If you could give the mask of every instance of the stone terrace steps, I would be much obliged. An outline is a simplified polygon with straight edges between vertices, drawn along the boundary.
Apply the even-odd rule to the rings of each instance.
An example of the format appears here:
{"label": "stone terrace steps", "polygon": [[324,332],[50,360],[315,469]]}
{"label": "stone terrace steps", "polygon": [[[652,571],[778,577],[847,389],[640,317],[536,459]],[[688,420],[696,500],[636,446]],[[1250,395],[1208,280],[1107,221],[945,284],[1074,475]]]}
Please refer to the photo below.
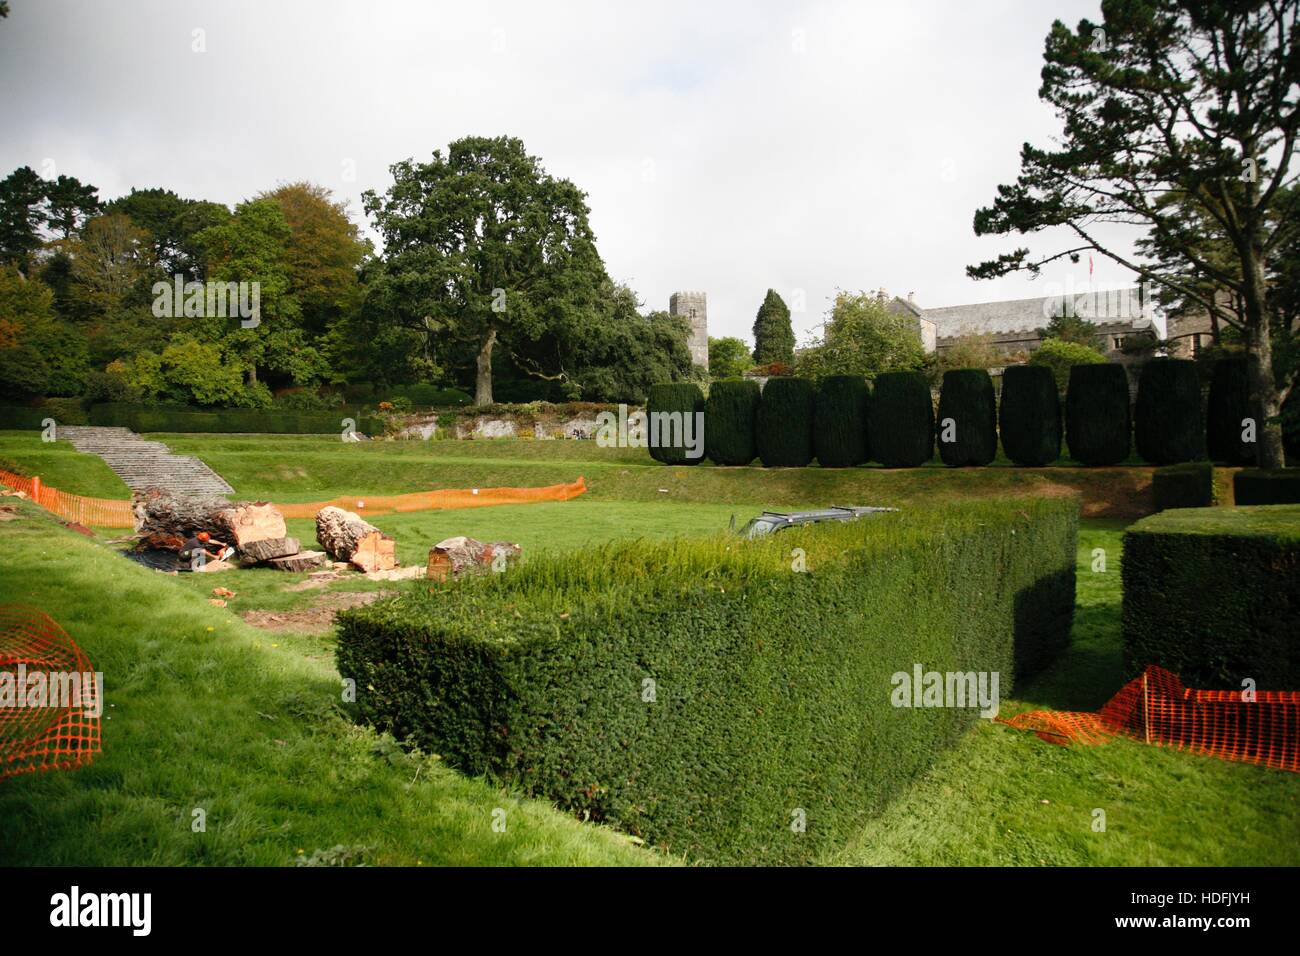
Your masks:
{"label": "stone terrace steps", "polygon": [[102,458],[133,492],[158,488],[179,496],[192,497],[224,497],[234,492],[228,483],[196,457],[173,455],[163,443],[145,440],[125,427],[75,426],[58,426],[57,437],[68,440],[78,452],[95,454]]}

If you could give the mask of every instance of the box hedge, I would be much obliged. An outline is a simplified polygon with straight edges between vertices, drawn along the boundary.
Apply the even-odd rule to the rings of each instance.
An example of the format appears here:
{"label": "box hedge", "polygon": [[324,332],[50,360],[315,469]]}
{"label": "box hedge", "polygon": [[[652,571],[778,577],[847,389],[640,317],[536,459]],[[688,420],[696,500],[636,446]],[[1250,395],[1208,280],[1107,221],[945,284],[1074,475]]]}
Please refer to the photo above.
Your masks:
{"label": "box hedge", "polygon": [[[692,383],[667,383],[651,386],[648,393],[647,408],[651,457],[663,463],[673,465],[699,464],[703,459],[703,447],[696,445],[699,453],[692,457],[691,442],[686,441],[688,436],[696,443],[704,441],[704,435],[698,434],[699,427],[705,407],[704,398],[699,386]],[[656,416],[666,416],[660,419],[656,426]]]}
{"label": "box hedge", "polygon": [[814,452],[812,435],[815,400],[815,388],[807,379],[778,377],[769,379],[763,388],[757,419],[756,438],[758,455],[766,467],[805,467],[811,462]]}
{"label": "box hedge", "polygon": [[198,409],[181,406],[143,406],[115,403],[93,405],[89,412],[89,422],[93,425],[125,427],[137,432],[307,434],[342,434],[344,418],[353,418],[358,431],[370,435],[383,435],[384,423],[377,417],[367,416],[359,410],[343,407],[330,411],[297,411],[282,409]]}
{"label": "box hedge", "polygon": [[889,468],[905,468],[921,466],[932,458],[934,447],[934,413],[929,384],[921,372],[902,371],[882,373],[876,377],[868,417],[869,452],[872,459]]}
{"label": "box hedge", "polygon": [[864,376],[826,376],[818,382],[814,418],[814,451],[820,465],[829,468],[854,467],[868,461],[868,420],[870,392]]}
{"label": "box hedge", "polygon": [[1141,369],[1134,415],[1135,446],[1139,456],[1148,463],[1162,465],[1194,460],[1202,456],[1205,449],[1205,435],[1202,417],[1199,373],[1195,361],[1164,358],[1156,358],[1147,362]]}
{"label": "box hedge", "polygon": [[757,455],[755,431],[761,394],[759,384],[751,379],[730,379],[713,382],[705,406],[705,447],[707,457],[717,465],[749,465]]}
{"label": "box hedge", "polygon": [[1119,464],[1129,456],[1131,440],[1130,398],[1127,375],[1121,364],[1077,364],[1070,369],[1065,412],[1065,440],[1071,457],[1083,465],[1100,466]]}
{"label": "box hedge", "polygon": [[1248,364],[1246,358],[1232,357],[1218,360],[1213,368],[1206,409],[1206,453],[1211,460],[1229,465],[1252,465],[1256,463],[1256,443],[1242,441],[1244,419],[1254,419],[1256,432],[1262,424],[1262,418],[1253,411],[1249,393]]}
{"label": "box hedge", "polygon": [[1240,690],[1244,679],[1254,679],[1259,690],[1294,690],[1300,687],[1300,644],[1295,623],[1300,617],[1300,505],[1258,507],[1177,509],[1146,518],[1131,526],[1124,539],[1122,618],[1126,669],[1136,675],[1146,664],[1157,664],[1179,675],[1187,685],[1210,689]]}
{"label": "box hedge", "polygon": [[1160,467],[1153,471],[1152,487],[1156,510],[1161,511],[1174,508],[1195,508],[1208,507],[1214,504],[1214,479],[1213,466],[1208,460]]}
{"label": "box hedge", "polygon": [[1300,468],[1281,469],[1243,469],[1234,476],[1234,502],[1238,505],[1300,504]]}
{"label": "box hedge", "polygon": [[944,372],[939,402],[937,428],[940,457],[946,465],[952,467],[989,465],[997,455],[997,415],[996,398],[991,378],[985,369],[960,369]]}
{"label": "box hedge", "polygon": [[[895,674],[998,672],[1000,698],[1012,694],[1013,671],[1039,667],[1067,642],[1073,612],[1077,505],[1072,499],[1002,499],[915,510],[848,525],[803,528],[739,546],[734,536],[611,544],[579,554],[536,559],[504,574],[466,579],[431,591],[424,588],[339,615],[339,673],[356,681],[358,716],[376,727],[410,739],[469,775],[484,775],[595,821],[608,822],[676,854],[719,863],[808,863],[852,834],[979,719],[971,707],[894,707]],[[805,549],[807,573],[791,571],[791,548]],[[804,833],[791,825],[803,815]]]}
{"label": "box hedge", "polygon": [[1050,464],[1060,456],[1062,433],[1060,400],[1054,372],[1046,366],[1028,365],[1008,366],[1003,373],[1000,408],[1000,433],[1002,445],[1007,457],[1017,465],[1038,467]]}

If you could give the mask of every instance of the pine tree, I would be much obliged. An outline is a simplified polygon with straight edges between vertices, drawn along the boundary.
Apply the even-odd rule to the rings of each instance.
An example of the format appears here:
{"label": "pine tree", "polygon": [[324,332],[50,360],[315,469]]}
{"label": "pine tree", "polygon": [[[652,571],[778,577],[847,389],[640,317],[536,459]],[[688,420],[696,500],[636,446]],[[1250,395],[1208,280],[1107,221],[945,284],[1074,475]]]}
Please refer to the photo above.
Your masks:
{"label": "pine tree", "polygon": [[756,316],[753,329],[755,343],[754,360],[759,365],[778,363],[790,364],[793,360],[795,339],[790,319],[790,310],[778,294],[770,288]]}

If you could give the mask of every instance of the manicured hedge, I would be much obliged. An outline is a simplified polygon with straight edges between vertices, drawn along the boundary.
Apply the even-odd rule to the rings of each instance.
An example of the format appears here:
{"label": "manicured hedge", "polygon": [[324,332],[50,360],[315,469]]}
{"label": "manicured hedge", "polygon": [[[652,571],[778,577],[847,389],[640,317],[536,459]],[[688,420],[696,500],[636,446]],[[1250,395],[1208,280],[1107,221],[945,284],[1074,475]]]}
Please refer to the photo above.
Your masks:
{"label": "manicured hedge", "polygon": [[1157,358],[1146,363],[1141,370],[1136,404],[1134,429],[1136,449],[1140,457],[1151,464],[1162,465],[1194,460],[1202,456],[1205,449],[1205,436],[1201,408],[1200,380],[1195,361]]}
{"label": "manicured hedge", "polygon": [[1218,360],[1213,369],[1206,411],[1206,449],[1208,457],[1213,461],[1231,465],[1252,465],[1256,463],[1257,443],[1242,442],[1243,419],[1254,418],[1257,437],[1262,424],[1260,416],[1253,412],[1249,394],[1248,363],[1245,358],[1232,357]]}
{"label": "manicured hedge", "polygon": [[853,467],[866,462],[868,457],[868,420],[870,393],[865,377],[857,376],[827,376],[818,383],[815,405],[814,424],[814,450],[820,466],[830,468]]}
{"label": "manicured hedge", "polygon": [[[987,465],[995,459],[997,451],[997,417],[996,398],[991,378],[985,369],[961,369],[944,372],[937,417],[938,444],[941,460],[950,467]],[[946,440],[951,420],[951,440]]]}
{"label": "manicured hedge", "polygon": [[1089,466],[1115,465],[1129,456],[1131,431],[1130,402],[1127,374],[1121,364],[1099,364],[1077,365],[1071,368],[1066,400],[1065,437],[1070,456],[1082,464]]}
{"label": "manicured hedge", "polygon": [[770,378],[763,387],[757,419],[756,438],[758,455],[766,467],[803,467],[811,462],[814,452],[812,435],[815,398],[814,384],[804,378]]}
{"label": "manicured hedge", "polygon": [[1300,504],[1300,468],[1281,469],[1243,469],[1234,476],[1234,500],[1237,505],[1255,505]]}
{"label": "manicured hedge", "polygon": [[[651,456],[661,462],[672,465],[699,464],[703,459],[703,435],[699,426],[704,409],[704,398],[699,386],[692,383],[667,383],[651,386],[649,391],[647,405],[650,451]],[[671,416],[661,419],[656,420],[656,415]]]}
{"label": "manicured hedge", "polygon": [[[894,707],[896,673],[998,672],[1001,699],[1013,693],[1013,671],[1041,665],[1067,643],[1074,604],[1077,505],[1065,499],[1000,499],[906,512],[853,524],[799,529],[737,547],[735,537],[611,544],[569,556],[544,557],[507,572],[425,589],[340,614],[337,660],[340,674],[357,682],[359,717],[379,728],[413,740],[469,775],[481,774],[695,859],[723,863],[807,863],[850,836],[979,718],[970,707]],[[805,549],[809,573],[792,573],[788,555],[793,546]],[[793,831],[802,810],[807,831]]]}
{"label": "manicured hedge", "polygon": [[705,445],[707,457],[717,465],[749,465],[757,454],[755,431],[760,400],[760,388],[757,382],[749,379],[731,379],[712,382],[705,408]]}
{"label": "manicured hedge", "polygon": [[1174,508],[1198,508],[1211,506],[1214,502],[1214,477],[1212,464],[1208,461],[1184,463],[1156,468],[1153,473],[1152,486],[1156,510],[1161,511]]}
{"label": "manicured hedge", "polygon": [[353,418],[358,431],[370,435],[382,435],[384,430],[382,421],[342,407],[331,411],[294,411],[278,409],[227,409],[203,410],[177,406],[137,406],[125,404],[107,403],[92,406],[89,413],[90,424],[97,425],[126,427],[138,432],[306,434],[342,434],[344,418]]}
{"label": "manicured hedge", "polygon": [[43,427],[42,423],[45,419],[53,417],[47,409],[25,406],[0,406],[0,429],[18,430],[35,429],[39,430]]}
{"label": "manicured hedge", "polygon": [[1051,368],[1035,365],[1008,366],[1003,373],[1000,409],[1000,434],[1004,453],[1017,465],[1038,467],[1053,463],[1060,455],[1062,434],[1060,401],[1055,377]]}
{"label": "manicured hedge", "polygon": [[869,453],[874,460],[889,468],[917,467],[929,461],[934,454],[934,414],[929,385],[924,375],[919,372],[902,371],[883,373],[876,377],[868,417]]}
{"label": "manicured hedge", "polygon": [[1300,614],[1300,506],[1176,509],[1138,521],[1125,535],[1123,570],[1123,626],[1126,668],[1135,675],[1147,664],[1157,664],[1179,675],[1187,685],[1210,689],[1241,690],[1244,678],[1254,679],[1259,690],[1293,690],[1300,687],[1300,645],[1295,624]]}

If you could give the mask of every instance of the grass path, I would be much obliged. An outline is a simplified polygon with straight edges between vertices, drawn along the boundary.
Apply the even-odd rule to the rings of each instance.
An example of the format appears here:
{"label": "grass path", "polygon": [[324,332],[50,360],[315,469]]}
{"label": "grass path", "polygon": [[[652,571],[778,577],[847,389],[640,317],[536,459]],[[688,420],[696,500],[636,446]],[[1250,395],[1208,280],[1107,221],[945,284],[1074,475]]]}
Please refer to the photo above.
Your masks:
{"label": "grass path", "polygon": [[[75,772],[28,775],[0,782],[0,864],[83,865],[159,864],[288,865],[340,845],[355,851],[356,859],[375,864],[521,865],[644,864],[661,860],[611,831],[582,825],[539,802],[517,799],[482,781],[464,778],[429,758],[413,758],[389,741],[351,724],[339,712],[340,685],[328,647],[318,640],[265,635],[198,597],[178,580],[134,565],[95,542],[59,527],[31,504],[22,503],[22,519],[0,525],[0,603],[25,603],[44,609],[70,633],[105,677],[108,719],[103,722],[104,751],[91,765]],[[206,832],[192,832],[193,810],[206,811]],[[493,831],[493,811],[505,810],[506,832]]]}

